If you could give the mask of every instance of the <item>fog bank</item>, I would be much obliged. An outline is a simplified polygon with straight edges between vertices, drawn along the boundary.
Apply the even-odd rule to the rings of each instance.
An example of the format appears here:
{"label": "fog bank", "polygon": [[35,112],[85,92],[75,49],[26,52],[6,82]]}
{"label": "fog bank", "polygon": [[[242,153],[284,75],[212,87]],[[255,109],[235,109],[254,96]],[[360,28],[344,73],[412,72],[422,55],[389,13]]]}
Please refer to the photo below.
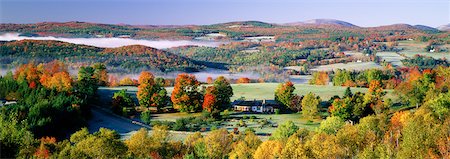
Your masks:
{"label": "fog bank", "polygon": [[216,47],[225,42],[204,41],[184,40],[141,40],[125,38],[66,38],[49,36],[45,37],[31,37],[19,36],[19,33],[6,33],[4,34],[0,34],[0,41],[7,41],[28,39],[35,40],[53,40],[71,43],[89,45],[98,47],[109,48],[119,47],[123,46],[132,45],[142,45],[159,49],[164,49],[173,47],[184,46],[188,45],[201,46]]}

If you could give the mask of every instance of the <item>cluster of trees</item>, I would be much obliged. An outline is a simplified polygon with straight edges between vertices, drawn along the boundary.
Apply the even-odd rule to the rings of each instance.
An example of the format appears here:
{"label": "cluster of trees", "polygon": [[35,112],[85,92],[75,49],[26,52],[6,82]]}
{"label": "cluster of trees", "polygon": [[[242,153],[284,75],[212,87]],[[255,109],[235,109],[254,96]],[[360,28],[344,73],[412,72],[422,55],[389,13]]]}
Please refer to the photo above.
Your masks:
{"label": "cluster of trees", "polygon": [[[64,137],[67,132],[73,131],[86,124],[86,119],[89,115],[89,102],[93,101],[97,89],[101,80],[102,71],[90,66],[82,67],[78,74],[78,78],[74,79],[70,76],[65,65],[57,60],[50,63],[42,63],[38,65],[31,63],[20,66],[14,74],[11,72],[4,76],[0,77],[0,99],[17,100],[16,104],[1,107],[0,126],[1,133],[0,137],[1,157],[6,158],[14,157],[19,154],[32,154],[37,142],[34,138],[40,138],[45,136]],[[45,154],[45,151],[38,150],[37,154]],[[44,145],[51,141],[45,140]]]}
{"label": "cluster of trees", "polygon": [[167,92],[165,88],[164,87],[164,79],[160,78],[155,78],[152,73],[144,71],[139,77],[139,84],[138,88],[137,97],[139,101],[139,105],[142,107],[147,108],[151,107],[156,108],[157,111],[160,111],[160,109],[166,106],[168,101]]}
{"label": "cluster of trees", "polygon": [[418,55],[416,55],[412,58],[410,58],[401,60],[404,65],[410,67],[418,67],[421,69],[430,69],[435,68],[438,66],[448,66],[450,65],[447,61],[447,59],[435,59],[431,57]]}
{"label": "cluster of trees", "polygon": [[33,56],[32,60],[39,62],[48,62],[56,60],[66,61],[66,64],[77,67],[81,64],[91,64],[99,62],[103,63],[108,66],[112,70],[120,71],[126,69],[136,73],[142,69],[151,69],[158,70],[162,72],[179,71],[183,71],[190,72],[205,68],[204,63],[196,61],[161,50],[140,45],[133,45],[116,48],[101,48],[90,46],[74,44],[59,41],[41,40],[22,40],[18,41],[0,43],[0,59],[3,64],[8,64],[13,65],[17,63],[22,64],[31,62],[30,56]]}
{"label": "cluster of trees", "polygon": [[334,86],[360,87],[364,87],[368,88],[370,83],[373,81],[379,81],[383,88],[393,89],[401,82],[405,80],[405,76],[406,76],[412,72],[420,71],[418,68],[412,67],[413,68],[399,69],[386,69],[382,70],[378,69],[372,69],[361,71],[353,71],[337,69],[336,71],[326,72],[321,71],[313,73],[312,77],[309,81],[309,84],[320,85],[327,85],[331,81]]}
{"label": "cluster of trees", "polygon": [[[174,109],[184,112],[193,112],[206,111],[210,113],[211,117],[216,118],[220,118],[220,112],[230,107],[230,97],[233,96],[233,91],[231,86],[229,80],[222,76],[220,76],[214,80],[210,79],[212,85],[206,87],[201,85],[201,83],[196,79],[194,75],[184,74],[179,74],[175,80],[174,88],[170,97],[168,97],[167,92],[165,88],[166,84],[164,79],[159,77],[156,79],[152,73],[143,71],[139,77],[139,83],[137,95],[140,107],[145,108],[155,108],[158,113],[165,106],[172,105]],[[125,94],[120,96],[122,98],[127,98],[126,93],[117,92],[120,94]],[[113,97],[113,103],[116,101],[115,97]],[[126,105],[131,106],[128,104],[123,104]]]}
{"label": "cluster of trees", "polygon": [[183,112],[197,112],[203,109],[211,113],[212,117],[216,118],[220,116],[220,112],[230,107],[230,98],[233,94],[232,88],[228,80],[222,76],[218,77],[213,83],[212,86],[207,87],[202,90],[200,86],[200,82],[196,80],[195,76],[186,74],[179,74],[175,81],[175,85],[171,95],[171,99],[174,108],[179,110]]}
{"label": "cluster of trees", "polygon": [[319,109],[321,101],[320,97],[315,95],[314,93],[309,93],[304,96],[300,96],[294,93],[295,87],[293,83],[289,81],[288,82],[280,84],[275,91],[275,101],[276,101],[282,105],[281,109],[284,111],[290,110],[289,111],[297,112],[301,111],[304,118],[311,120],[318,117]]}
{"label": "cluster of trees", "polygon": [[251,129],[235,134],[223,129],[214,130],[205,135],[198,132],[190,134],[183,142],[172,139],[166,127],[154,127],[151,134],[145,129],[141,129],[124,141],[120,140],[114,131],[102,129],[90,135],[85,128],[71,135],[70,140],[65,140],[58,142],[44,138],[33,147],[23,149],[21,156],[73,158],[87,157],[92,158],[203,158],[253,158],[257,159],[274,158],[430,158],[449,158],[449,136],[450,120],[448,116],[449,112],[445,112],[445,116],[438,117],[441,111],[436,111],[430,106],[425,105],[414,111],[400,111],[393,114],[381,113],[367,116],[362,118],[357,123],[349,123],[337,116],[332,116],[321,122],[320,126],[316,130],[301,129],[291,121],[281,124],[267,141],[261,141]]}

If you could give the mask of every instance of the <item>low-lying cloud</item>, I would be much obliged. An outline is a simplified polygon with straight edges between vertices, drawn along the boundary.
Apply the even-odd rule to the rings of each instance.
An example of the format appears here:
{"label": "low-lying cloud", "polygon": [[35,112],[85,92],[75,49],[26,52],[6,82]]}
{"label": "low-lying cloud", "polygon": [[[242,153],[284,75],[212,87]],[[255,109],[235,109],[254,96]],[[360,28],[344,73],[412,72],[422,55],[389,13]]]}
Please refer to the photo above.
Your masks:
{"label": "low-lying cloud", "polygon": [[225,42],[203,41],[177,40],[140,40],[136,39],[118,38],[66,38],[49,36],[45,37],[31,37],[19,36],[19,33],[6,33],[0,35],[0,40],[3,41],[21,40],[25,39],[40,40],[53,40],[71,43],[89,45],[98,47],[109,48],[119,47],[123,46],[132,45],[142,45],[159,49],[164,49],[173,47],[184,46],[188,45],[201,46],[216,47]]}

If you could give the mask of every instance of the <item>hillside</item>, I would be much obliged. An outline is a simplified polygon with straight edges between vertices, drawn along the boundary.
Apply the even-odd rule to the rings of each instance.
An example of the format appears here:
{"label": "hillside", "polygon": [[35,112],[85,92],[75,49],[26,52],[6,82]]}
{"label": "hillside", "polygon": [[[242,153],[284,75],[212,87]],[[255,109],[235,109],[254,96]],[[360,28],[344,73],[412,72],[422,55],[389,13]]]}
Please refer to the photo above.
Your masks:
{"label": "hillside", "polygon": [[351,23],[339,20],[331,19],[313,19],[309,20],[301,22],[298,22],[288,23],[284,25],[293,26],[310,25],[334,25],[346,27],[357,27],[357,26]]}
{"label": "hillside", "polygon": [[423,25],[415,25],[412,27],[425,31],[438,32],[439,30],[435,28],[429,26]]}
{"label": "hillside", "polygon": [[81,56],[90,54],[94,54],[102,50],[102,48],[94,47],[92,46],[82,45],[50,40],[21,40],[19,41],[15,41],[0,43],[0,56],[5,56],[9,55],[14,56],[31,56],[35,57],[56,56]]}
{"label": "hillside", "polygon": [[2,64],[15,64],[26,63],[32,60],[38,62],[47,62],[55,60],[67,61],[70,65],[75,66],[82,64],[86,64],[99,62],[104,63],[108,66],[120,69],[123,68],[131,70],[135,70],[140,68],[157,69],[163,72],[178,71],[195,71],[204,67],[190,59],[176,55],[166,51],[140,45],[134,45],[115,48],[102,48],[84,45],[75,44],[57,41],[45,40],[22,40],[18,41],[15,41],[0,43],[0,60]]}
{"label": "hillside", "polygon": [[100,52],[105,55],[112,54],[115,56],[121,57],[125,59],[131,60],[133,61],[124,62],[131,65],[135,64],[140,65],[144,64],[151,67],[159,69],[163,71],[175,70],[186,69],[198,69],[202,67],[194,63],[191,59],[179,56],[166,51],[161,50],[154,48],[141,45],[129,45],[131,46],[126,46],[115,48],[107,48]]}

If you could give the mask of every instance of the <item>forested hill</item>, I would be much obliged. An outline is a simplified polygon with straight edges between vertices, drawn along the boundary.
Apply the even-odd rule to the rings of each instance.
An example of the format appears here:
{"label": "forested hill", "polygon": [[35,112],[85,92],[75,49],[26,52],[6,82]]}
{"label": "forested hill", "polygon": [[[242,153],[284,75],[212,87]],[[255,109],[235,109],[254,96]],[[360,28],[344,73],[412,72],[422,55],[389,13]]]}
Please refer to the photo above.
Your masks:
{"label": "forested hill", "polygon": [[17,64],[30,62],[30,60],[37,62],[47,62],[55,60],[67,61],[70,65],[74,66],[94,63],[99,62],[104,63],[109,67],[116,68],[120,68],[137,71],[142,68],[149,69],[158,69],[163,72],[178,71],[194,71],[206,67],[188,58],[176,55],[166,51],[140,45],[134,45],[115,48],[102,48],[84,45],[75,44],[57,41],[45,40],[21,40],[19,41],[4,42],[0,43],[0,60],[2,64]]}
{"label": "forested hill", "polygon": [[332,34],[344,32],[350,32],[367,36],[375,34],[382,35],[391,35],[396,32],[400,32],[403,34],[419,34],[427,32],[420,28],[405,24],[398,24],[375,27],[357,27],[350,23],[337,20],[319,20],[321,19],[302,23],[308,25],[280,25],[256,21],[250,21],[232,22],[207,25],[170,26],[136,25],[125,25],[105,24],[81,22],[47,22],[31,24],[0,24],[0,32],[18,32],[26,36],[50,36],[73,37],[119,37],[124,36],[137,39],[193,39],[197,37],[205,36],[211,33],[220,33],[226,36],[221,39],[233,40],[242,39],[249,36],[278,36],[293,35],[301,33],[312,35],[316,37],[322,34]]}

